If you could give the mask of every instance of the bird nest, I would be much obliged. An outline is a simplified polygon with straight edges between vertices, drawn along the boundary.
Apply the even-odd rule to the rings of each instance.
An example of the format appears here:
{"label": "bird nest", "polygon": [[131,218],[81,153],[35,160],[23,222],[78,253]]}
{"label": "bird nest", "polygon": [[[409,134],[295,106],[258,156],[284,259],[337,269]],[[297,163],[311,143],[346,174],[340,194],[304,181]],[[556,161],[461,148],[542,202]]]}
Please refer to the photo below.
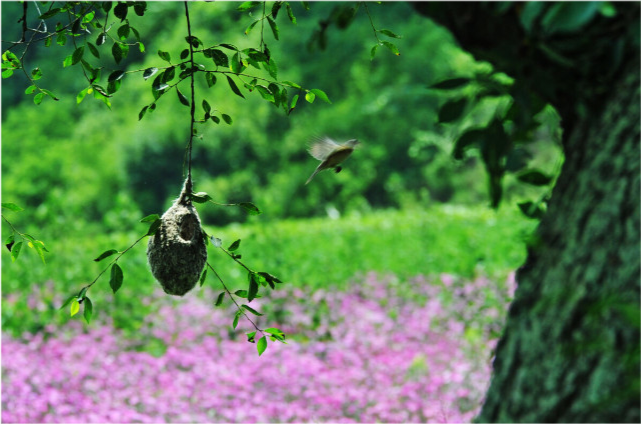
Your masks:
{"label": "bird nest", "polygon": [[206,264],[207,256],[205,237],[198,214],[190,199],[191,187],[191,182],[188,178],[179,197],[174,203],[161,217],[162,223],[154,235],[150,238],[147,250],[148,259],[152,273],[159,282],[166,293],[171,295],[182,296],[192,289],[197,283]]}

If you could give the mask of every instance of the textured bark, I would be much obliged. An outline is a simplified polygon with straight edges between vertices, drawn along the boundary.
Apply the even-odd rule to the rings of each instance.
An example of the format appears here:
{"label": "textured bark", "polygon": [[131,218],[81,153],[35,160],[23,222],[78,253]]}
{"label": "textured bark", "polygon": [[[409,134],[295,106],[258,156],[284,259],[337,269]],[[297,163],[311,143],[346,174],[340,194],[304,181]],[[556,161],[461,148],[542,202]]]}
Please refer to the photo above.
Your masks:
{"label": "textured bark", "polygon": [[[520,5],[498,14],[493,4],[454,4],[416,3],[414,9],[449,28],[463,48],[513,76],[524,91],[533,93],[556,107],[562,118],[566,160],[544,217],[530,246],[526,263],[517,273],[518,287],[508,315],[505,331],[497,347],[492,383],[478,422],[640,422],[639,375],[640,226],[639,221],[640,165],[639,152],[639,53],[630,30],[639,19],[639,4],[621,5],[616,19],[599,18],[580,33],[562,35],[559,45],[572,47],[563,53],[577,66],[560,66],[541,54],[523,32],[518,17]],[[623,59],[615,62],[610,59],[616,43],[623,47]]]}
{"label": "textured bark", "polygon": [[639,220],[640,165],[639,160],[639,66],[631,68],[623,83],[618,86],[598,118],[583,120],[566,142],[566,161],[546,214],[539,227],[537,241],[530,249],[527,262],[516,274],[519,286],[508,316],[507,325],[496,352],[493,380],[479,422],[637,422],[641,419],[638,388],[639,366]]}

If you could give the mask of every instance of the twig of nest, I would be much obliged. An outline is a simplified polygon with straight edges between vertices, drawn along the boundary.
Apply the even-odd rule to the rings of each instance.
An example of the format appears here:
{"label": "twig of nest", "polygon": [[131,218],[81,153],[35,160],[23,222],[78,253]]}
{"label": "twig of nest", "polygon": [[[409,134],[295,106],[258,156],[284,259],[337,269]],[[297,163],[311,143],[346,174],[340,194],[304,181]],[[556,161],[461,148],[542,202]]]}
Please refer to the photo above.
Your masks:
{"label": "twig of nest", "polygon": [[150,238],[147,250],[148,259],[152,273],[159,282],[166,293],[171,295],[182,296],[192,289],[199,280],[207,260],[207,252],[204,237],[205,237],[198,214],[189,197],[192,190],[190,178],[188,178],[179,197],[174,203],[161,217],[162,222],[155,235]]}

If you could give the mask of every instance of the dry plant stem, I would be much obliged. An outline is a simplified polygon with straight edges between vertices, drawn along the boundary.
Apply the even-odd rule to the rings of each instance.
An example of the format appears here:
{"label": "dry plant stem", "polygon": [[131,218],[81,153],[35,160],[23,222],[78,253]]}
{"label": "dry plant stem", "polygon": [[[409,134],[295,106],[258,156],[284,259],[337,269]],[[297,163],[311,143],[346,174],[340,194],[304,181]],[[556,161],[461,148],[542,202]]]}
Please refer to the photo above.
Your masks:
{"label": "dry plant stem", "polygon": [[213,267],[207,262],[207,266],[212,270],[218,279],[221,283],[225,291],[229,296],[237,308],[253,326],[254,328],[262,334],[265,335],[265,334],[252,320],[237,303],[232,294],[226,286],[222,279]]}

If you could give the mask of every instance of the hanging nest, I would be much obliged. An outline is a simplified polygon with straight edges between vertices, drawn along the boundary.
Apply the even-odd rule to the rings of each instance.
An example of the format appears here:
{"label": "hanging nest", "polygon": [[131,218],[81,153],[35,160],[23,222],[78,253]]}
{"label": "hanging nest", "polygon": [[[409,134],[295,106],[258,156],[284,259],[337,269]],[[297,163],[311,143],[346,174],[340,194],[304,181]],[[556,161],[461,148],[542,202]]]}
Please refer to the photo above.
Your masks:
{"label": "hanging nest", "polygon": [[191,180],[188,178],[179,197],[169,209],[161,217],[162,222],[154,236],[150,238],[147,250],[148,261],[153,275],[160,283],[166,293],[171,295],[182,296],[192,289],[199,280],[207,259],[207,253],[204,235],[199,217],[189,197],[191,190]]}

